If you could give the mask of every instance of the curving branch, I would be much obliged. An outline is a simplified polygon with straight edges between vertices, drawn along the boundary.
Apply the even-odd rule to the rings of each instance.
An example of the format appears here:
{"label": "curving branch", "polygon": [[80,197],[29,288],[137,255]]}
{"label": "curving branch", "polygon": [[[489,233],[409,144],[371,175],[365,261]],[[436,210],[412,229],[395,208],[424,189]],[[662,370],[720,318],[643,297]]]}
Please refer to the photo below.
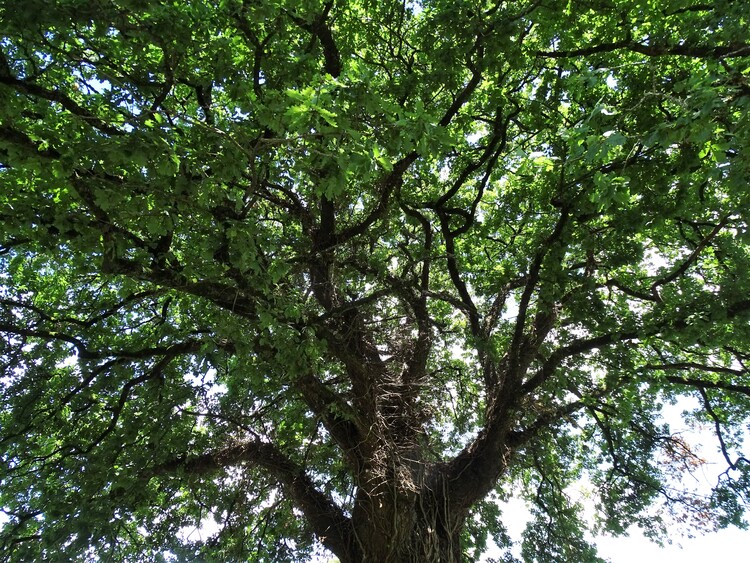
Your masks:
{"label": "curving branch", "polygon": [[116,136],[125,135],[123,131],[111,125],[77,103],[66,95],[58,91],[45,88],[39,85],[22,80],[0,73],[0,84],[8,86],[24,94],[60,104],[65,109],[69,112],[103,133]]}
{"label": "curving branch", "polygon": [[730,458],[726,443],[723,436],[721,425],[721,421],[719,417],[712,407],[710,400],[705,388],[698,387],[704,406],[706,412],[714,422],[714,427],[717,438],[719,442],[722,454],[730,468],[734,470],[736,467],[735,463]]}
{"label": "curving branch", "polygon": [[[79,358],[85,360],[99,360],[107,358],[116,358],[120,360],[140,360],[163,356],[173,357],[179,355],[199,352],[206,342],[198,339],[190,339],[164,346],[158,346],[128,349],[104,350],[93,350],[80,338],[60,331],[54,330],[27,328],[7,323],[0,323],[0,333],[8,334],[25,338],[36,338],[48,341],[59,341],[69,343],[75,348]],[[230,351],[233,350],[233,343],[223,342],[216,345]]]}
{"label": "curving branch", "polygon": [[688,268],[697,260],[701,253],[729,222],[730,216],[725,216],[714,228],[696,247],[693,251],[682,264],[669,274],[654,281],[650,288],[653,295],[658,297],[658,287],[672,282],[684,275]]}
{"label": "curving branch", "polygon": [[164,291],[156,290],[144,290],[146,291],[135,292],[125,297],[113,305],[103,310],[99,313],[89,318],[84,319],[71,316],[68,311],[56,311],[52,312],[46,311],[36,306],[29,302],[5,298],[0,298],[0,306],[21,309],[29,311],[35,314],[42,322],[57,323],[64,323],[84,327],[90,327],[116,314],[129,304],[162,294]]}
{"label": "curving branch", "polygon": [[545,360],[540,369],[535,372],[521,387],[523,394],[528,394],[539,387],[552,377],[557,369],[562,363],[566,359],[600,348],[606,347],[615,344],[637,339],[641,335],[636,331],[631,331],[627,332],[615,332],[602,335],[595,337],[576,340],[569,344],[557,349]]}
{"label": "curving branch", "polygon": [[376,205],[361,222],[346,228],[332,237],[331,244],[341,244],[355,237],[366,233],[371,226],[386,215],[391,196],[397,188],[401,185],[403,176],[413,162],[417,161],[418,155],[416,151],[412,151],[395,163],[392,170],[379,182],[378,189],[380,196]]}
{"label": "curving branch", "polygon": [[221,471],[231,467],[249,465],[263,468],[276,479],[285,495],[302,511],[321,543],[345,561],[360,561],[358,546],[356,542],[351,521],[331,498],[318,490],[309,476],[305,473],[304,468],[293,461],[274,445],[264,441],[257,436],[227,447],[196,456],[179,456],[144,473],[145,477],[150,478],[177,473],[185,473],[198,475]]}
{"label": "curving branch", "polygon": [[457,254],[455,244],[456,234],[453,233],[450,226],[450,215],[444,211],[438,209],[437,213],[440,220],[440,224],[446,251],[445,256],[448,268],[448,272],[451,280],[460,297],[462,304],[462,308],[466,313],[469,321],[471,333],[475,336],[479,335],[481,330],[480,317],[478,310],[461,275],[460,269],[456,258]]}
{"label": "curving branch", "polygon": [[[532,297],[537,289],[540,281],[543,264],[551,248],[561,243],[570,217],[568,209],[564,207],[560,211],[560,215],[553,230],[541,245],[525,278],[525,286],[519,301],[518,313],[509,352],[508,364],[513,372],[513,385],[520,383],[519,379],[524,372],[533,353],[534,344],[538,346],[541,342],[531,343],[526,328],[529,307]],[[555,314],[551,310],[548,314]]]}
{"label": "curving branch", "polygon": [[25,338],[38,338],[49,341],[58,341],[65,342],[72,345],[76,350],[79,357],[83,359],[93,359],[98,357],[95,353],[87,348],[86,343],[80,339],[73,336],[56,331],[20,327],[9,323],[0,323],[0,333],[8,334]]}
{"label": "curving branch", "polygon": [[[60,158],[60,152],[52,148],[44,147],[43,143],[34,141],[25,133],[15,128],[4,125],[0,125],[0,140],[21,148],[30,155],[41,156],[47,159],[55,160]],[[0,148],[0,158],[8,152],[4,149]],[[4,168],[9,166],[5,163],[3,163]]]}
{"label": "curving branch", "polygon": [[605,285],[608,287],[613,287],[630,297],[644,301],[660,302],[658,295],[646,293],[630,288],[618,280],[610,278],[606,281]]}
{"label": "curving branch", "polygon": [[[527,394],[540,386],[552,376],[564,360],[600,348],[657,335],[667,329],[678,329],[688,326],[688,322],[684,319],[666,319],[657,323],[648,329],[633,330],[603,334],[595,337],[579,339],[557,349],[549,355],[540,368],[522,386],[522,394]],[[723,373],[730,373],[734,375],[746,374],[745,371],[733,370],[727,371],[728,368],[719,368],[697,364],[684,363],[668,364],[650,365],[654,369],[698,369],[710,372],[719,370]],[[726,307],[727,317],[731,319],[750,310],[750,299],[731,304]],[[722,386],[718,388],[745,393],[745,386],[733,386],[730,390],[730,384],[710,382],[707,387]],[[672,376],[666,378],[673,383],[690,384],[699,380]]]}
{"label": "curving branch", "polygon": [[326,429],[340,447],[353,471],[357,472],[362,468],[363,460],[359,447],[363,441],[362,434],[356,422],[357,418],[353,409],[344,399],[318,378],[312,375],[307,375],[299,378],[296,382],[296,386],[300,391],[306,403],[310,408],[322,421]]}
{"label": "curving branch", "polygon": [[179,355],[179,351],[171,351],[163,356],[153,367],[140,375],[129,380],[125,383],[120,391],[116,404],[110,409],[112,412],[110,420],[106,427],[85,448],[81,449],[81,453],[87,454],[100,444],[116,429],[121,416],[130,396],[132,390],[136,387],[148,381],[163,378],[163,371],[175,357]]}
{"label": "curving branch", "polygon": [[427,307],[428,295],[430,282],[431,254],[434,236],[430,222],[423,214],[402,202],[401,207],[405,214],[418,221],[424,234],[424,241],[422,249],[422,267],[419,276],[418,296],[406,298],[413,312],[413,316],[418,328],[417,335],[413,342],[412,353],[407,361],[406,380],[410,383],[416,382],[425,372],[432,344],[430,328],[432,320]]}
{"label": "curving branch", "polygon": [[549,427],[555,423],[572,415],[581,410],[587,408],[587,403],[582,401],[575,401],[563,404],[552,410],[541,415],[528,426],[522,430],[510,433],[508,443],[509,447],[516,449],[526,444],[536,436],[541,431]]}

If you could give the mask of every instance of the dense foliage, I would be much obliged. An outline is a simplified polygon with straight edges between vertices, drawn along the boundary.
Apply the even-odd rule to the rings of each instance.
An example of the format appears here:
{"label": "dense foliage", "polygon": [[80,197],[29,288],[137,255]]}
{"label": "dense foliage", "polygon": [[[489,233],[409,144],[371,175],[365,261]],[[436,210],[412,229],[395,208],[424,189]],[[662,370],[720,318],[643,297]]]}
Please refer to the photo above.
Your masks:
{"label": "dense foliage", "polygon": [[[322,545],[344,562],[477,560],[490,541],[509,548],[497,499],[520,493],[533,507],[521,554],[527,562],[599,561],[587,537],[576,485],[589,482],[596,530],[618,534],[634,523],[656,538],[677,522],[693,530],[741,524],[750,491],[750,465],[740,449],[750,410],[750,42],[750,7],[745,0],[432,1],[204,0],[161,2],[142,0],[7,0],[0,3],[0,457],[0,558],[7,561],[100,560],[301,561]],[[727,468],[708,495],[690,489],[688,477],[704,463],[687,440],[672,432],[659,413],[685,396],[692,420],[711,429]]]}

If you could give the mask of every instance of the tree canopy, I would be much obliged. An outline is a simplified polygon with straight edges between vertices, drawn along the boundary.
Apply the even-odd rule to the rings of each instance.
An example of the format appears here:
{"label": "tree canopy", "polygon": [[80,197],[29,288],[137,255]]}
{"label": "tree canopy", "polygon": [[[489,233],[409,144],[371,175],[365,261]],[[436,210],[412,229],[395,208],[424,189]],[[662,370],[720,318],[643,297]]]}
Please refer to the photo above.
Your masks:
{"label": "tree canopy", "polygon": [[[520,551],[527,562],[600,562],[585,529],[621,535],[633,523],[657,539],[679,524],[690,530],[742,525],[750,499],[750,465],[741,448],[750,412],[750,6],[743,0],[432,1],[206,0],[163,2],[140,0],[0,2],[0,453],[0,557],[6,561],[302,561],[322,546],[343,562],[475,562],[493,540],[514,561],[498,500],[521,494],[533,508]],[[711,429],[726,469],[707,495],[690,489],[689,476],[704,463],[690,443],[671,429],[660,413],[682,398],[690,399],[688,418]],[[589,482],[596,519],[586,520],[572,487]],[[207,536],[189,533],[209,523]]]}

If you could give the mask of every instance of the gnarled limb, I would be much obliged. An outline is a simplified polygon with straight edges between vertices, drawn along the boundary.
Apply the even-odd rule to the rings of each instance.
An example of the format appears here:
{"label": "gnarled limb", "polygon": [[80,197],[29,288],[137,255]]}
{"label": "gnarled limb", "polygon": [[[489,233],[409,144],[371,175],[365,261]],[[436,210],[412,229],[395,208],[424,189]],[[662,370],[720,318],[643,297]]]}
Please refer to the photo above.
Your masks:
{"label": "gnarled limb", "polygon": [[246,464],[263,468],[276,479],[285,495],[302,511],[319,540],[343,561],[353,563],[358,561],[359,551],[353,534],[351,521],[331,498],[319,491],[303,468],[290,459],[274,445],[258,437],[254,437],[233,445],[197,456],[180,456],[144,472],[145,477],[156,477],[181,472],[192,474],[207,474]]}

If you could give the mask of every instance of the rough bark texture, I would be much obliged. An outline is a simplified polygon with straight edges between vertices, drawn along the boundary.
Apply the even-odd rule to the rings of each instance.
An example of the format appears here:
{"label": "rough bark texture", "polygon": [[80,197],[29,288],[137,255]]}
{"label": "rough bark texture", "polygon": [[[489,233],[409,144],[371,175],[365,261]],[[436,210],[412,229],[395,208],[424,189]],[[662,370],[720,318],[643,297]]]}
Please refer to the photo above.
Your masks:
{"label": "rough bark texture", "polygon": [[419,562],[452,563],[461,561],[461,534],[465,512],[451,510],[447,496],[448,488],[444,478],[422,479],[422,484],[415,483],[415,475],[406,468],[392,467],[385,482],[381,476],[372,476],[371,487],[364,487],[359,493],[353,519],[356,539],[362,553],[353,555],[365,562],[415,563]]}

